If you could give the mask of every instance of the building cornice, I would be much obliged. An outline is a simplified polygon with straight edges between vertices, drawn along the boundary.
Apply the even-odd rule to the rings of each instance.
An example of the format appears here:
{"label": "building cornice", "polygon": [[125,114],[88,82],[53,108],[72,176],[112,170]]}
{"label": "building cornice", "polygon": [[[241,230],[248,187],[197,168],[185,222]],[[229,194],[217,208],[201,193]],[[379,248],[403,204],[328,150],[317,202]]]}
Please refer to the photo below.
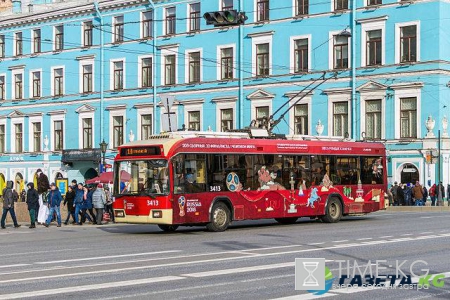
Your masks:
{"label": "building cornice", "polygon": [[133,108],[138,109],[153,108],[153,103],[144,103],[142,104],[135,104],[133,107]]}
{"label": "building cornice", "polygon": [[203,99],[192,99],[188,100],[184,100],[179,102],[180,105],[191,105],[202,104],[206,101]]}
{"label": "building cornice", "polygon": [[274,31],[267,31],[263,32],[260,32],[247,34],[248,37],[251,38],[262,37],[267,36],[271,36],[276,32]]}
{"label": "building cornice", "polygon": [[389,18],[388,17],[387,15],[383,15],[385,16],[380,16],[371,18],[357,19],[356,22],[360,24],[369,23],[377,22],[381,21],[385,21]]}
{"label": "building cornice", "polygon": [[401,89],[414,89],[421,88],[425,85],[424,84],[423,82],[408,82],[410,83],[405,83],[393,84],[389,86],[389,88],[394,90]]}
{"label": "building cornice", "polygon": [[54,115],[62,115],[66,114],[66,110],[55,110],[53,111],[46,112],[48,113],[46,114],[51,116]]}
{"label": "building cornice", "polygon": [[222,97],[216,97],[211,100],[211,102],[216,103],[224,103],[233,102],[237,102],[238,98],[239,97],[233,96],[224,96]]}
{"label": "building cornice", "polygon": [[111,105],[106,107],[105,110],[107,111],[124,110],[126,109],[126,104],[121,104],[117,105]]}
{"label": "building cornice", "polygon": [[323,93],[327,95],[345,94],[351,94],[351,88],[333,88],[324,90],[323,89]]}

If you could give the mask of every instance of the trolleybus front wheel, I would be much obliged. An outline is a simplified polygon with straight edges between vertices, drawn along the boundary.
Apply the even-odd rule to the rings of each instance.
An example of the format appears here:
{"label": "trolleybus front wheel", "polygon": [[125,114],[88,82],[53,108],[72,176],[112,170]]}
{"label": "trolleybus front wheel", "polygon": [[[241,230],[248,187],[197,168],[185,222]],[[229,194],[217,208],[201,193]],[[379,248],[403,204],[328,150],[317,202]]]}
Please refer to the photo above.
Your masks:
{"label": "trolleybus front wheel", "polygon": [[321,217],[321,221],[328,223],[334,223],[339,222],[342,216],[342,209],[341,202],[336,198],[330,198],[326,208],[325,215]]}
{"label": "trolleybus front wheel", "polygon": [[210,231],[218,232],[223,231],[225,231],[228,227],[231,221],[231,216],[229,208],[222,202],[217,202],[219,203],[214,204],[211,214],[211,222],[206,225],[206,228]]}
{"label": "trolleybus front wheel", "polygon": [[179,226],[177,225],[163,225],[161,224],[157,226],[159,227],[159,228],[165,232],[172,232],[176,231]]}

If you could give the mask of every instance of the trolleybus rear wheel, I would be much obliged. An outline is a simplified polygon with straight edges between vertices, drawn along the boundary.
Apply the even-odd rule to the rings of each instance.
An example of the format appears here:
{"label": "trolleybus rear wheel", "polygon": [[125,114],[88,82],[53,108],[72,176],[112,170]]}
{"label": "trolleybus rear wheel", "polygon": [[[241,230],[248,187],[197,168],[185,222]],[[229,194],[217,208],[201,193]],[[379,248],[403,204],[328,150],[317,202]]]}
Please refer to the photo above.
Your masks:
{"label": "trolleybus rear wheel", "polygon": [[342,207],[340,201],[336,198],[331,198],[328,203],[326,209],[325,216],[322,216],[321,219],[323,222],[330,223],[334,223],[339,222],[342,216]]}
{"label": "trolleybus rear wheel", "polygon": [[214,204],[211,214],[211,222],[206,225],[207,229],[210,231],[218,232],[223,231],[227,229],[231,221],[231,216],[229,208],[222,202],[217,202],[219,203]]}

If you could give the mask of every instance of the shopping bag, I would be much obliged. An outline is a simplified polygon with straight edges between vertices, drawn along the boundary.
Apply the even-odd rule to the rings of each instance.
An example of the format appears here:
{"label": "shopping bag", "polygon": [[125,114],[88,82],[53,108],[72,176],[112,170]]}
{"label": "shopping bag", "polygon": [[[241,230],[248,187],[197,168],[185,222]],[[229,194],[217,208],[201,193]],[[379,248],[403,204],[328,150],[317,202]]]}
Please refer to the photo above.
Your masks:
{"label": "shopping bag", "polygon": [[108,222],[110,221],[110,214],[108,212],[104,212],[103,215],[103,221]]}

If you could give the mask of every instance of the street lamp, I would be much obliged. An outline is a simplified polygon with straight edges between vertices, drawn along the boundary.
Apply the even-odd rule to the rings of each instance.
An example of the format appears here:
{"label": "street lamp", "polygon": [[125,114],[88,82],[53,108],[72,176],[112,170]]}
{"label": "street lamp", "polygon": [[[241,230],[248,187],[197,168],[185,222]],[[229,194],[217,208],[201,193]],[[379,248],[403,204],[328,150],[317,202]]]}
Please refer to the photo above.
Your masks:
{"label": "street lamp", "polygon": [[108,143],[107,144],[104,140],[100,143],[100,147],[102,155],[102,169],[101,169],[103,173],[103,170],[105,170],[105,154],[107,149]]}

